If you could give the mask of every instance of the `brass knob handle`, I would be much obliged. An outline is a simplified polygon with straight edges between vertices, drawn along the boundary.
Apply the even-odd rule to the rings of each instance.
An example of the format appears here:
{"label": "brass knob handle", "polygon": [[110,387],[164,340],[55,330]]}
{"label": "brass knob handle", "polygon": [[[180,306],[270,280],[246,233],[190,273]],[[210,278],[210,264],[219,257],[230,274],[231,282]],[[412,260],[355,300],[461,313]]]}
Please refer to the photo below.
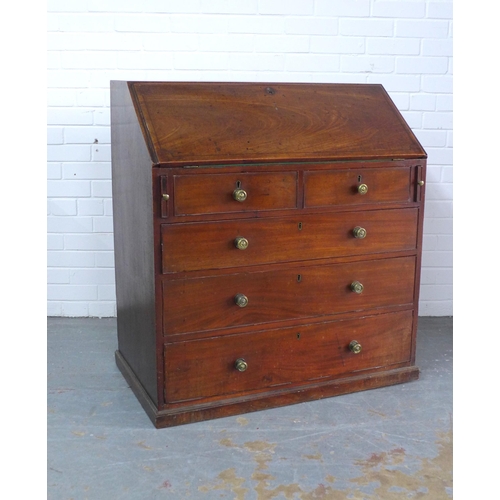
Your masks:
{"label": "brass knob handle", "polygon": [[248,246],[249,243],[247,239],[243,237],[237,237],[234,241],[234,243],[235,247],[241,250],[245,250]]}
{"label": "brass knob handle", "polygon": [[241,189],[237,188],[239,189],[235,189],[232,194],[233,197],[236,201],[241,202],[245,201],[247,198],[247,193],[245,190]]}
{"label": "brass knob handle", "polygon": [[362,348],[361,344],[355,340],[354,340],[350,342],[349,347],[350,351],[354,353],[354,354],[358,354],[361,352]]}
{"label": "brass knob handle", "polygon": [[418,183],[419,186],[424,186],[424,181],[423,180],[419,180]]}
{"label": "brass knob handle", "polygon": [[248,304],[248,298],[244,294],[238,293],[234,298],[235,304],[242,308],[246,307]]}
{"label": "brass knob handle", "polygon": [[162,194],[162,198],[164,201],[168,201],[170,197],[169,196],[168,194]]}
{"label": "brass knob handle", "polygon": [[365,184],[360,184],[358,187],[358,193],[360,193],[362,195],[366,194],[368,190],[368,186]]}
{"label": "brass knob handle", "polygon": [[367,233],[366,229],[359,226],[358,226],[353,229],[353,234],[355,238],[362,239],[366,237]]}
{"label": "brass knob handle", "polygon": [[352,291],[358,294],[360,294],[363,292],[364,288],[363,284],[358,281],[355,281],[351,283],[350,287]]}
{"label": "brass knob handle", "polygon": [[234,365],[237,370],[241,372],[243,372],[247,370],[248,366],[247,362],[242,358],[240,358],[236,360]]}

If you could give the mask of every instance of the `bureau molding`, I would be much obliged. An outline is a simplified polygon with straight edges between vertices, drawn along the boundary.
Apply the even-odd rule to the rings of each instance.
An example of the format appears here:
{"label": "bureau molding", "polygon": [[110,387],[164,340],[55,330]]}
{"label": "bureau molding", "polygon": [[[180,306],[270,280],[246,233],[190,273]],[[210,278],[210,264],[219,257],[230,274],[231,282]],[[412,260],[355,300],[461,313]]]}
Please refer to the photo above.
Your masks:
{"label": "bureau molding", "polygon": [[140,82],[111,81],[111,135],[113,204],[118,346],[114,360],[154,425],[158,429],[417,380],[419,373],[415,360],[427,155],[382,86],[367,84],[331,84]]}

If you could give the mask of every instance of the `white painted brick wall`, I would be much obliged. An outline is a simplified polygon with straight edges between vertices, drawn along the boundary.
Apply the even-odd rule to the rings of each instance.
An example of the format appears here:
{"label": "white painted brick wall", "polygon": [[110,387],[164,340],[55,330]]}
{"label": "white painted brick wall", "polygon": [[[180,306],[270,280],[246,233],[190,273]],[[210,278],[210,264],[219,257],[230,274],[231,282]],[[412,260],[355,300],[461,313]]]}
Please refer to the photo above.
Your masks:
{"label": "white painted brick wall", "polygon": [[452,168],[453,164],[452,147],[452,1],[395,0],[165,0],[48,0],[47,26],[48,72],[47,192],[48,196],[48,314],[54,316],[112,316],[116,314],[114,288],[109,117],[109,80],[276,81],[378,83],[383,84],[429,154],[420,315],[452,315]]}

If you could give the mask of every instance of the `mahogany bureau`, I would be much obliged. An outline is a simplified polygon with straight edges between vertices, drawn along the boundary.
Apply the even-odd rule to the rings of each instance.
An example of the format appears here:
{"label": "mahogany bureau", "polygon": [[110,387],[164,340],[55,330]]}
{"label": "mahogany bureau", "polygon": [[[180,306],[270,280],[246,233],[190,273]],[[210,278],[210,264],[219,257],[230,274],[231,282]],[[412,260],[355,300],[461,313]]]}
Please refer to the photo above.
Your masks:
{"label": "mahogany bureau", "polygon": [[415,355],[423,217],[426,153],[381,85],[307,84],[128,82],[112,81],[111,90],[112,167],[118,344],[116,363],[156,427],[166,427],[407,382],[418,378]]}

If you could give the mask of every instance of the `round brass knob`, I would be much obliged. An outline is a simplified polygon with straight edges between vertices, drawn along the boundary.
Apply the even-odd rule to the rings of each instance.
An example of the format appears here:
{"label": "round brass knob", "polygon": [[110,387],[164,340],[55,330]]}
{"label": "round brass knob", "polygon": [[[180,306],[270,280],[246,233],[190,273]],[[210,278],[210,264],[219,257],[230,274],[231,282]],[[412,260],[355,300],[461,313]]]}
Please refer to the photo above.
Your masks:
{"label": "round brass knob", "polygon": [[351,283],[350,287],[352,291],[358,294],[360,294],[363,292],[364,288],[363,284],[358,281],[355,281]]}
{"label": "round brass knob", "polygon": [[365,184],[360,184],[358,187],[358,193],[360,193],[362,195],[366,194],[368,190],[368,186]]}
{"label": "round brass knob", "polygon": [[419,186],[424,186],[424,181],[423,180],[419,180],[418,183]]}
{"label": "round brass knob", "polygon": [[366,237],[367,233],[366,229],[359,226],[358,226],[353,229],[353,234],[355,238],[362,239]]}
{"label": "round brass knob", "polygon": [[246,307],[248,304],[248,299],[244,294],[238,293],[234,298],[235,304],[242,308]]}
{"label": "round brass knob", "polygon": [[248,247],[249,243],[247,239],[242,237],[237,237],[234,241],[234,243],[235,247],[241,250],[245,250]]}
{"label": "round brass knob", "polygon": [[232,194],[233,197],[236,201],[241,202],[245,201],[247,198],[247,193],[245,190],[241,189],[237,188],[239,189],[235,189]]}
{"label": "round brass knob", "polygon": [[235,361],[235,367],[238,371],[243,372],[247,370],[248,366],[247,362],[242,358],[240,358]]}
{"label": "round brass knob", "polygon": [[350,351],[354,353],[354,354],[358,354],[361,352],[362,348],[361,344],[355,340],[354,340],[350,342],[349,347]]}

